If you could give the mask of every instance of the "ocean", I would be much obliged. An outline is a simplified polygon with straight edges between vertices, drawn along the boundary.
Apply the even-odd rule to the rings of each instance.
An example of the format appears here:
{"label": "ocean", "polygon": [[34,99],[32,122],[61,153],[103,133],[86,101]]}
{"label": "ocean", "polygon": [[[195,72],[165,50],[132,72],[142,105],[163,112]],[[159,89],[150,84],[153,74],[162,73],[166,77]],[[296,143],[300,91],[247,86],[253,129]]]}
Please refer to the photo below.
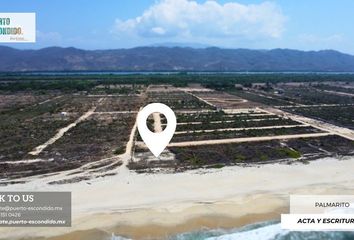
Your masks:
{"label": "ocean", "polygon": [[[354,232],[315,232],[311,231],[303,232],[299,232],[284,230],[282,230],[279,221],[270,221],[248,225],[241,228],[234,229],[230,230],[216,229],[206,229],[198,231],[192,232],[183,233],[173,236],[168,237],[165,239],[172,240],[354,240]],[[112,236],[112,240],[126,240],[126,238],[116,236]]]}

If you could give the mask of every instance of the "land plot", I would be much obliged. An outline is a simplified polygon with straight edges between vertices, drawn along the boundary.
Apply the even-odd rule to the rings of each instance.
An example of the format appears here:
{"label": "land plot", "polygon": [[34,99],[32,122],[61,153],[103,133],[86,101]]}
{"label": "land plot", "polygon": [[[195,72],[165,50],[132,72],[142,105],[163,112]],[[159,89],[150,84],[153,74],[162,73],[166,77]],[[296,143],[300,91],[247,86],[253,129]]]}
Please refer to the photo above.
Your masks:
{"label": "land plot", "polygon": [[68,163],[76,165],[82,165],[83,163],[95,161],[105,158],[124,153],[126,144],[129,138],[130,132],[135,120],[135,114],[102,114],[98,115],[93,115],[88,119],[80,123],[74,128],[68,132],[59,140],[47,148],[41,153],[40,157],[48,159],[54,159],[54,161],[68,162]]}
{"label": "land plot", "polygon": [[293,120],[279,117],[268,116],[264,118],[257,118],[251,119],[239,118],[228,121],[216,121],[206,122],[199,124],[177,124],[176,132],[183,131],[206,130],[212,129],[217,130],[217,129],[240,128],[250,128],[259,127],[278,126],[295,125],[299,125],[299,123]]}
{"label": "land plot", "polygon": [[180,91],[176,91],[174,92],[149,92],[148,94],[149,98],[148,99],[149,103],[152,103],[157,102],[165,104],[174,110],[199,110],[197,109],[206,110],[215,109],[214,107],[202,101],[196,97],[187,93]]}
{"label": "land plot", "polygon": [[287,108],[286,111],[287,111],[298,114],[332,123],[333,124],[339,125],[353,129],[354,129],[354,106],[320,106],[316,107],[307,107]]}
{"label": "land plot", "polygon": [[[203,112],[201,113],[198,112],[194,113],[176,113],[177,121],[177,132],[181,131],[200,130],[217,129],[236,128],[259,127],[271,126],[294,125],[299,125],[300,123],[287,118],[280,117],[280,116],[263,111],[254,109],[249,109],[248,111],[237,113],[226,113],[222,111]],[[161,115],[161,120],[162,126],[166,126],[166,119]]]}
{"label": "land plot", "polygon": [[281,89],[282,94],[274,94],[270,92],[263,92],[267,96],[279,99],[286,100],[302,105],[310,105],[331,104],[354,104],[354,98],[350,96],[340,95],[322,91],[312,87],[301,87],[303,86],[293,87],[286,86]]}
{"label": "land plot", "polygon": [[68,132],[61,138],[41,152],[38,157],[38,161],[35,159],[31,161],[18,163],[0,163],[1,167],[6,170],[0,173],[0,178],[16,178],[29,176],[56,172],[73,169],[77,168],[87,163],[94,162],[103,159],[109,159],[101,163],[94,164],[90,169],[93,171],[97,168],[104,167],[110,164],[115,167],[120,166],[119,162],[115,163],[110,158],[124,153],[131,129],[135,120],[135,114],[101,114],[99,115],[93,115],[88,119],[80,123],[74,128]]}
{"label": "land plot", "polygon": [[225,121],[237,119],[245,119],[243,120],[252,119],[260,119],[269,117],[271,118],[278,117],[277,115],[262,111],[253,111],[252,109],[246,112],[234,113],[229,113],[222,111],[217,111],[204,113],[204,112],[198,113],[200,112],[192,113],[179,113],[177,114],[178,122],[182,123],[195,122],[195,120],[202,121],[202,122],[215,121]]}
{"label": "land plot", "polygon": [[212,92],[193,92],[195,95],[210,103],[218,108],[223,109],[244,108],[248,108],[252,107],[259,106],[259,104],[254,103],[242,98],[223,92],[218,91],[214,91]]}
{"label": "land plot", "polygon": [[315,88],[321,90],[333,92],[346,93],[350,94],[354,94],[354,84],[337,85],[331,84],[330,85],[324,84],[317,84],[315,85],[311,85]]}
{"label": "land plot", "polygon": [[[264,119],[278,118],[278,116],[273,114],[271,114],[261,111],[250,110],[250,111],[242,113],[226,113],[222,111],[218,111],[205,113],[177,113],[176,115],[178,124],[186,124],[195,122],[208,123],[212,121],[222,121],[241,120]],[[166,124],[166,119],[162,115],[161,120],[162,124]]]}
{"label": "land plot", "polygon": [[1,116],[0,125],[0,161],[14,161],[26,158],[33,158],[27,154],[36,147],[51,138],[55,134],[57,130],[69,124],[75,120],[76,115],[71,115],[63,118],[57,117],[50,117],[45,115],[41,115],[33,118],[23,119],[20,117],[14,116],[4,119],[4,116]]}
{"label": "land plot", "polygon": [[[11,161],[20,160],[26,158],[31,158],[27,153],[37,146],[44,143],[49,139],[61,128],[71,123],[80,116],[83,111],[91,107],[90,101],[86,102],[85,99],[80,99],[70,96],[66,96],[37,105],[27,107],[22,111],[8,111],[0,114],[0,161]],[[75,111],[68,114],[62,115],[61,112],[70,110]]]}
{"label": "land plot", "polygon": [[[141,161],[129,163],[128,167],[139,172],[150,172],[159,169],[165,169],[171,171],[181,171],[198,168],[219,168],[225,166],[244,164],[261,164],[272,163],[278,161],[286,161],[290,163],[301,161],[306,163],[307,160],[316,159],[320,157],[332,156],[334,155],[338,156],[354,155],[354,146],[352,141],[333,135],[320,137],[312,138],[303,138],[284,140],[277,140],[243,143],[237,143],[206,145],[183,147],[169,147],[168,149],[174,156],[174,160],[164,161]],[[333,142],[338,142],[338,146],[333,147]]]}
{"label": "land plot", "polygon": [[41,103],[55,97],[55,95],[47,94],[41,94],[29,92],[26,92],[22,93],[17,93],[5,94],[7,93],[0,94],[0,112],[6,111],[9,110],[19,110],[25,107]]}
{"label": "land plot", "polygon": [[[323,156],[349,156],[354,155],[354,142],[345,138],[341,137],[337,135],[331,135],[327,136],[313,138],[291,139],[285,141],[288,146],[300,152],[304,155],[310,155],[316,153],[326,154]],[[318,157],[313,158],[318,160]]]}
{"label": "land plot", "polygon": [[275,136],[284,135],[301,134],[314,133],[318,133],[322,132],[321,130],[311,127],[304,126],[306,127],[277,128],[263,129],[251,129],[234,131],[234,130],[219,131],[201,132],[189,132],[181,134],[174,135],[171,142],[179,142],[196,141],[211,140],[222,139],[243,138],[252,137]]}
{"label": "land plot", "polygon": [[145,85],[137,84],[107,84],[103,85],[103,84],[97,86],[91,90],[90,89],[90,94],[97,95],[103,95],[107,94],[112,95],[118,95],[125,94],[123,95],[139,94],[145,91],[146,87]]}
{"label": "land plot", "polygon": [[[177,159],[181,164],[194,165],[204,165],[220,163],[240,163],[265,162],[279,159],[290,158],[296,159],[306,154],[315,154],[316,156],[320,153],[330,155],[344,155],[353,154],[354,147],[352,142],[346,139],[336,136],[325,136],[325,137],[302,139],[293,139],[285,141],[269,141],[253,143],[228,144],[175,148],[170,148],[170,151],[174,153]],[[333,146],[333,141],[340,142],[339,146],[335,148]]]}
{"label": "land plot", "polygon": [[315,104],[353,104],[354,102],[354,98],[347,96],[341,96],[321,91],[319,91],[313,88],[305,87],[288,87],[284,88],[284,95],[287,97],[292,99],[292,101],[302,104],[308,105]]}
{"label": "land plot", "polygon": [[116,96],[106,97],[100,104],[96,109],[96,112],[107,112],[126,111],[138,111],[140,107],[144,106],[145,104],[144,99],[146,99],[142,96],[132,96],[126,95],[128,96]]}
{"label": "land plot", "polygon": [[99,103],[99,97],[88,97],[84,95],[68,95],[63,99],[65,99],[64,103],[52,112],[49,113],[60,113],[65,112],[70,114],[71,113],[78,113],[82,114],[87,111],[93,107],[98,105]]}
{"label": "land plot", "polygon": [[254,92],[246,91],[238,91],[234,90],[236,91],[230,91],[230,93],[240,97],[248,100],[251,101],[262,104],[274,106],[281,106],[294,105],[296,104],[291,102],[288,100],[292,100],[290,98],[282,97],[274,97],[268,94],[264,93],[262,94]]}

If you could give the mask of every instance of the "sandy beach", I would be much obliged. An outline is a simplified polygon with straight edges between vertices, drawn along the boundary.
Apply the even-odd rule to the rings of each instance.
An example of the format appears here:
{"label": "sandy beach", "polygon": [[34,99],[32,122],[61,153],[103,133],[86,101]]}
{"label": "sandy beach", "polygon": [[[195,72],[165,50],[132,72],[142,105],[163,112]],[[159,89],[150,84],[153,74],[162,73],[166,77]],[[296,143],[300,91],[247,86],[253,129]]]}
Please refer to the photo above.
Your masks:
{"label": "sandy beach", "polygon": [[279,163],[248,167],[227,167],[220,169],[199,170],[173,174],[139,174],[123,169],[118,169],[117,175],[78,183],[62,185],[46,185],[47,180],[55,180],[55,176],[34,180],[27,183],[1,187],[0,191],[72,191],[72,216],[73,222],[71,228],[0,228],[1,239],[103,239],[113,234],[139,239],[148,236],[156,238],[187,231],[197,230],[202,227],[215,228],[232,228],[255,222],[280,218],[279,214],[288,211],[289,194],[299,193],[304,194],[354,194],[354,176],[352,172],[354,165],[354,157],[339,160],[329,158],[313,161],[308,164],[296,163],[291,165]]}

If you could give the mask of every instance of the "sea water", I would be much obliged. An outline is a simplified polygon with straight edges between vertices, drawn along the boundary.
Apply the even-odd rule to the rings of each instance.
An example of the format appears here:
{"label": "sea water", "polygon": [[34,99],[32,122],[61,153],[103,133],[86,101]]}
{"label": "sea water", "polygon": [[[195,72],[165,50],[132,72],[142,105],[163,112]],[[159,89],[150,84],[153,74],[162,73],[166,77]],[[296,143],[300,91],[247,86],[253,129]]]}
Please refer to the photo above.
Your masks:
{"label": "sea water", "polygon": [[[269,221],[267,222],[258,223],[239,228],[230,230],[216,229],[205,229],[198,231],[183,233],[173,236],[168,237],[165,239],[172,240],[354,240],[354,232],[329,232],[323,231],[319,232],[311,231],[302,232],[294,231],[282,230],[279,221]],[[114,236],[111,240],[122,240],[126,238],[123,238]]]}

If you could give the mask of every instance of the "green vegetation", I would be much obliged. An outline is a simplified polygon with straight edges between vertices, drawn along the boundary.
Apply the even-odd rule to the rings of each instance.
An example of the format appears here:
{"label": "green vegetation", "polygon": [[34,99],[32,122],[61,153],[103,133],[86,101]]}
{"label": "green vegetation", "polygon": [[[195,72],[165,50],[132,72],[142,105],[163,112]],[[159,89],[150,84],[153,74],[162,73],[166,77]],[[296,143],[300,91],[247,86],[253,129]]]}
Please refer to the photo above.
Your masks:
{"label": "green vegetation", "polygon": [[200,159],[195,155],[193,154],[191,158],[186,160],[188,161],[194,166],[198,166],[202,165],[202,163],[201,159]]}
{"label": "green vegetation", "polygon": [[213,109],[213,107],[209,105],[195,97],[191,95],[181,91],[176,91],[174,92],[150,92],[148,97],[148,101],[149,103],[158,102],[165,104],[172,108],[174,110],[189,110],[204,109],[202,110],[209,109]]}
{"label": "green vegetation", "polygon": [[35,80],[26,81],[25,78],[20,81],[12,81],[0,82],[0,91],[7,91],[11,92],[22,91],[39,91],[58,90],[67,92],[80,91],[87,91],[93,88],[98,83],[94,81],[80,80],[68,80],[48,81],[43,77],[39,77]]}
{"label": "green vegetation", "polygon": [[241,91],[233,90],[228,92],[231,94],[233,94],[239,97],[246,99],[250,101],[256,102],[268,105],[276,106],[293,105],[295,104],[288,102],[288,99],[281,99],[268,97],[263,94],[264,95],[259,95],[256,93],[248,91]]}
{"label": "green vegetation", "polygon": [[260,158],[261,161],[265,161],[269,160],[269,156],[268,156],[265,154],[261,154],[259,158]]}
{"label": "green vegetation", "polygon": [[113,153],[116,155],[119,155],[125,153],[125,146],[121,146],[117,148],[116,148]]}
{"label": "green vegetation", "polygon": [[349,93],[354,94],[354,88],[347,87],[345,86],[349,86],[349,82],[346,82],[344,86],[343,84],[340,86],[329,85],[323,84],[312,84],[312,87],[319,88],[317,89],[331,91],[336,91],[345,93]]}
{"label": "green vegetation", "polygon": [[129,138],[130,129],[134,123],[134,116],[131,114],[125,114],[101,115],[94,115],[90,118],[80,123],[61,138],[51,145],[46,148],[39,156],[45,159],[52,159],[55,161],[64,163],[71,166],[75,163],[75,166],[84,164],[89,162],[93,162],[116,155],[124,153],[126,144]]}
{"label": "green vegetation", "polygon": [[176,135],[172,138],[172,142],[196,141],[216,139],[240,138],[249,137],[273,136],[282,135],[296,134],[315,133],[322,132],[316,128],[310,127],[293,127],[291,128],[283,128],[261,129],[237,130],[236,131],[230,130],[225,131],[199,132],[189,132],[181,134]]}
{"label": "green vegetation", "polygon": [[94,87],[99,85],[122,84],[141,84],[146,86],[152,84],[169,84],[179,86],[185,86],[191,83],[198,83],[210,88],[222,90],[234,88],[234,84],[242,84],[247,87],[252,83],[269,83],[292,82],[309,82],[334,81],[354,82],[354,74],[304,74],[298,73],[288,74],[284,73],[254,74],[246,74],[242,73],[226,74],[221,73],[215,74],[192,73],[174,74],[130,74],[124,75],[104,74],[72,74],[68,73],[64,75],[28,74],[14,73],[9,74],[0,74],[0,91],[14,91],[37,90],[54,90],[77,91],[88,91]]}
{"label": "green vegetation", "polygon": [[[0,137],[1,141],[0,148],[0,159],[13,160],[19,160],[28,157],[27,153],[37,146],[45,142],[52,137],[53,137],[57,130],[73,122],[73,121],[80,116],[78,114],[90,107],[90,101],[86,101],[80,98],[76,98],[69,96],[65,96],[40,104],[34,105],[19,109],[16,105],[11,108],[0,112]],[[66,116],[61,116],[59,112],[66,111],[70,111],[74,111]]]}
{"label": "green vegetation", "polygon": [[301,153],[293,149],[287,148],[280,148],[276,150],[278,151],[278,152],[285,155],[285,156],[289,156],[287,157],[292,158],[297,159],[301,157]]}
{"label": "green vegetation", "polygon": [[245,156],[241,154],[236,154],[234,161],[237,163],[240,162],[244,162],[246,160],[246,156]]}
{"label": "green vegetation", "polygon": [[235,119],[230,121],[214,122],[204,122],[201,124],[188,124],[178,125],[176,131],[188,131],[192,132],[196,130],[208,130],[234,128],[244,128],[259,127],[274,126],[291,125],[295,125],[299,123],[289,119],[270,119],[272,118],[267,119],[267,118],[257,121],[248,121],[244,119]]}
{"label": "green vegetation", "polygon": [[144,105],[145,104],[144,99],[144,98],[137,96],[127,95],[125,96],[113,96],[105,98],[96,108],[96,112],[107,112],[124,111],[128,111],[126,112],[133,111],[138,111],[140,107]]}
{"label": "green vegetation", "polygon": [[335,124],[354,129],[354,108],[353,104],[348,106],[329,106],[307,107],[302,107],[284,109],[287,110],[287,111],[322,120]]}
{"label": "green vegetation", "polygon": [[[139,108],[150,102],[161,102],[168,105],[177,112],[178,123],[177,131],[188,131],[188,133],[176,134],[172,140],[174,142],[295,134],[321,132],[311,127],[273,128],[271,126],[294,125],[300,124],[290,119],[256,110],[242,113],[225,113],[197,98],[204,97],[220,108],[246,108],[265,105],[280,106],[287,111],[320,119],[353,128],[354,99],[347,96],[341,96],[323,91],[326,87],[274,84],[280,82],[301,82],[330,80],[354,82],[354,75],[346,74],[331,75],[325,74],[195,74],[185,74],[117,75],[104,74],[80,75],[0,75],[0,167],[5,170],[1,173],[0,177],[13,178],[77,168],[87,163],[98,162],[89,166],[89,171],[99,171],[105,167],[117,167],[120,163],[110,162],[110,158],[125,152],[125,146]],[[188,147],[176,147],[168,148],[177,158],[164,161],[139,161],[129,165],[131,169],[167,168],[179,171],[194,168],[221,168],[225,166],[239,164],[258,164],[295,159],[337,155],[353,155],[353,142],[336,136],[328,136],[308,139],[275,140],[234,144],[223,144]],[[92,107],[97,107],[93,114],[47,148],[37,158],[28,154],[33,148],[48,141],[59,129],[72,123]],[[191,83],[195,83],[191,88],[203,86],[220,91],[206,92],[194,92],[198,97],[178,89],[169,92],[171,86],[187,86]],[[49,160],[44,164],[33,163],[9,164],[7,162],[34,158]],[[218,129],[264,127],[272,128],[260,129],[213,131]],[[314,107],[301,105],[316,105],[325,103],[337,105]],[[239,106],[240,99],[235,96],[251,100]],[[154,129],[153,120],[149,118],[148,125],[149,129]],[[165,86],[149,86],[149,92],[145,91],[149,84],[165,84]],[[138,148],[135,152],[144,156],[144,150]],[[162,116],[162,123],[167,120]],[[244,90],[243,86],[251,89]],[[268,83],[262,85],[256,83]]]}
{"label": "green vegetation", "polygon": [[245,91],[239,91],[233,90],[229,92],[238,96],[252,101],[274,106],[292,106],[298,104],[308,105],[325,104],[354,104],[354,99],[349,96],[342,96],[331,93],[321,91],[317,89],[313,88],[309,86],[280,86],[281,94],[274,94],[273,92],[261,91],[252,89]]}
{"label": "green vegetation", "polygon": [[207,166],[207,168],[211,168],[220,169],[226,166],[223,164],[215,164],[213,165]]}
{"label": "green vegetation", "polygon": [[[292,139],[286,141],[286,146],[281,142],[276,140],[260,142],[236,143],[198,146],[190,147],[175,147],[169,148],[176,156],[178,165],[186,167],[187,162],[184,159],[192,157],[195,158],[202,159],[202,166],[208,166],[216,164],[232,165],[242,163],[262,163],[283,160],[291,158],[296,159],[305,160],[301,158],[305,153],[310,160],[312,155],[316,158],[335,155],[353,155],[353,142],[338,136],[325,136],[316,138]],[[333,142],[336,142],[336,146],[333,146]]]}

